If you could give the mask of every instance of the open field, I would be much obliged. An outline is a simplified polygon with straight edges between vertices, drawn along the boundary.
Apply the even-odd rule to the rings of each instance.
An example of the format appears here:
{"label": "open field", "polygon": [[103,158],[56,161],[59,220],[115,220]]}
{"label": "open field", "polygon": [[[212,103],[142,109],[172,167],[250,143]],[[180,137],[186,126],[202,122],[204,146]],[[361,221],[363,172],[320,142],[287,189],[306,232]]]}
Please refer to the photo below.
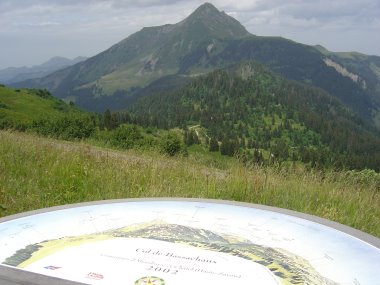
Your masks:
{"label": "open field", "polygon": [[300,167],[279,168],[271,167],[244,167],[235,159],[219,161],[218,157],[213,158],[194,155],[190,152],[189,157],[179,157],[169,158],[153,152],[121,151],[102,148],[81,142],[68,142],[38,137],[23,133],[0,131],[0,217],[34,209],[78,202],[111,199],[143,197],[184,197],[232,200],[269,205],[311,214],[332,220],[380,237],[380,195],[378,174],[357,177],[350,172],[328,172],[308,171]]}

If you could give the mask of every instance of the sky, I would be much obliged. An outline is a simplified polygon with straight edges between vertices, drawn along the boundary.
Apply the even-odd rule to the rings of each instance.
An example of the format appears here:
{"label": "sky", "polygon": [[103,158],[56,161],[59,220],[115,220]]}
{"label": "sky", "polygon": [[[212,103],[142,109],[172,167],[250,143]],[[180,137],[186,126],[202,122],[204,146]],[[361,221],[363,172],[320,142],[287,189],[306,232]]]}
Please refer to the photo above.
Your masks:
{"label": "sky", "polygon": [[[74,58],[78,56],[94,56],[144,27],[178,23],[204,2],[196,0],[56,0],[0,0],[0,69],[12,66],[16,67],[40,64],[55,56]],[[225,12],[239,21],[253,34],[261,36],[281,36],[301,43],[313,45],[319,44],[332,51],[357,51],[362,53],[380,56],[380,0],[241,0],[237,1],[225,0],[208,0],[220,10]]]}

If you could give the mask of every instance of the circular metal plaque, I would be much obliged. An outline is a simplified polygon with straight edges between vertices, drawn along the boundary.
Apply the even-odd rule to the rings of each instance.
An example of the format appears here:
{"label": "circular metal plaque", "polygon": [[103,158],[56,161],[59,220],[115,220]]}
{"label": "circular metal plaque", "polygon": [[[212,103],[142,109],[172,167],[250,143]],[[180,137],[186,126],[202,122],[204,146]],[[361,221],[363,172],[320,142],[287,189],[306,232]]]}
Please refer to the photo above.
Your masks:
{"label": "circular metal plaque", "polygon": [[380,243],[379,239],[348,227],[312,216],[272,207],[215,200],[173,199],[129,199],[77,204],[30,212],[0,219],[0,284],[8,285],[19,284],[51,284],[176,285],[204,284],[233,285],[253,284],[268,285],[303,284],[316,285],[354,284],[380,284]]}

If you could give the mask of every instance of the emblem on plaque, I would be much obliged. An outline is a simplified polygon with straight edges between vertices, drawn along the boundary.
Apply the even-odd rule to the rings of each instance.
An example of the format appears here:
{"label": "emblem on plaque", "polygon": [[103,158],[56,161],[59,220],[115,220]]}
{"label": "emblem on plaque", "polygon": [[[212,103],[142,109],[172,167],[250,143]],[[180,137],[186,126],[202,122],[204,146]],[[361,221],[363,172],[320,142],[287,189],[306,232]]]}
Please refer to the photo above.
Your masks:
{"label": "emblem on plaque", "polygon": [[149,277],[144,277],[137,280],[134,284],[135,285],[165,285],[165,281],[162,279],[158,277],[152,276],[147,276]]}

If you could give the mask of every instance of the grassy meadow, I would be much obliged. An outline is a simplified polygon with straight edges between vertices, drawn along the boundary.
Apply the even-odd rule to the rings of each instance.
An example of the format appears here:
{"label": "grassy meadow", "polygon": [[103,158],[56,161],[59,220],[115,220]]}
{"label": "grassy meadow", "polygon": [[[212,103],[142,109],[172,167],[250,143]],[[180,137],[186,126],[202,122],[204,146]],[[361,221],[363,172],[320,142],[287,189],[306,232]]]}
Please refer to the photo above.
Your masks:
{"label": "grassy meadow", "polygon": [[73,107],[66,104],[62,101],[51,96],[47,91],[34,89],[13,89],[0,85],[0,126],[8,124],[15,127],[22,129],[36,121],[48,118],[52,118],[61,117],[65,114],[72,113],[79,113],[79,111]]}
{"label": "grassy meadow", "polygon": [[190,152],[188,157],[167,157],[156,152],[131,150],[123,151],[108,149],[84,142],[69,142],[39,137],[30,134],[6,131],[0,131],[0,216],[5,216],[25,211],[58,205],[99,200],[144,197],[173,197],[206,198],[241,201],[285,208],[318,216],[350,226],[380,238],[380,175],[372,172],[320,172],[316,170],[305,170],[302,166],[276,167],[245,167],[235,159],[226,159],[219,156],[203,155],[199,152]]}

